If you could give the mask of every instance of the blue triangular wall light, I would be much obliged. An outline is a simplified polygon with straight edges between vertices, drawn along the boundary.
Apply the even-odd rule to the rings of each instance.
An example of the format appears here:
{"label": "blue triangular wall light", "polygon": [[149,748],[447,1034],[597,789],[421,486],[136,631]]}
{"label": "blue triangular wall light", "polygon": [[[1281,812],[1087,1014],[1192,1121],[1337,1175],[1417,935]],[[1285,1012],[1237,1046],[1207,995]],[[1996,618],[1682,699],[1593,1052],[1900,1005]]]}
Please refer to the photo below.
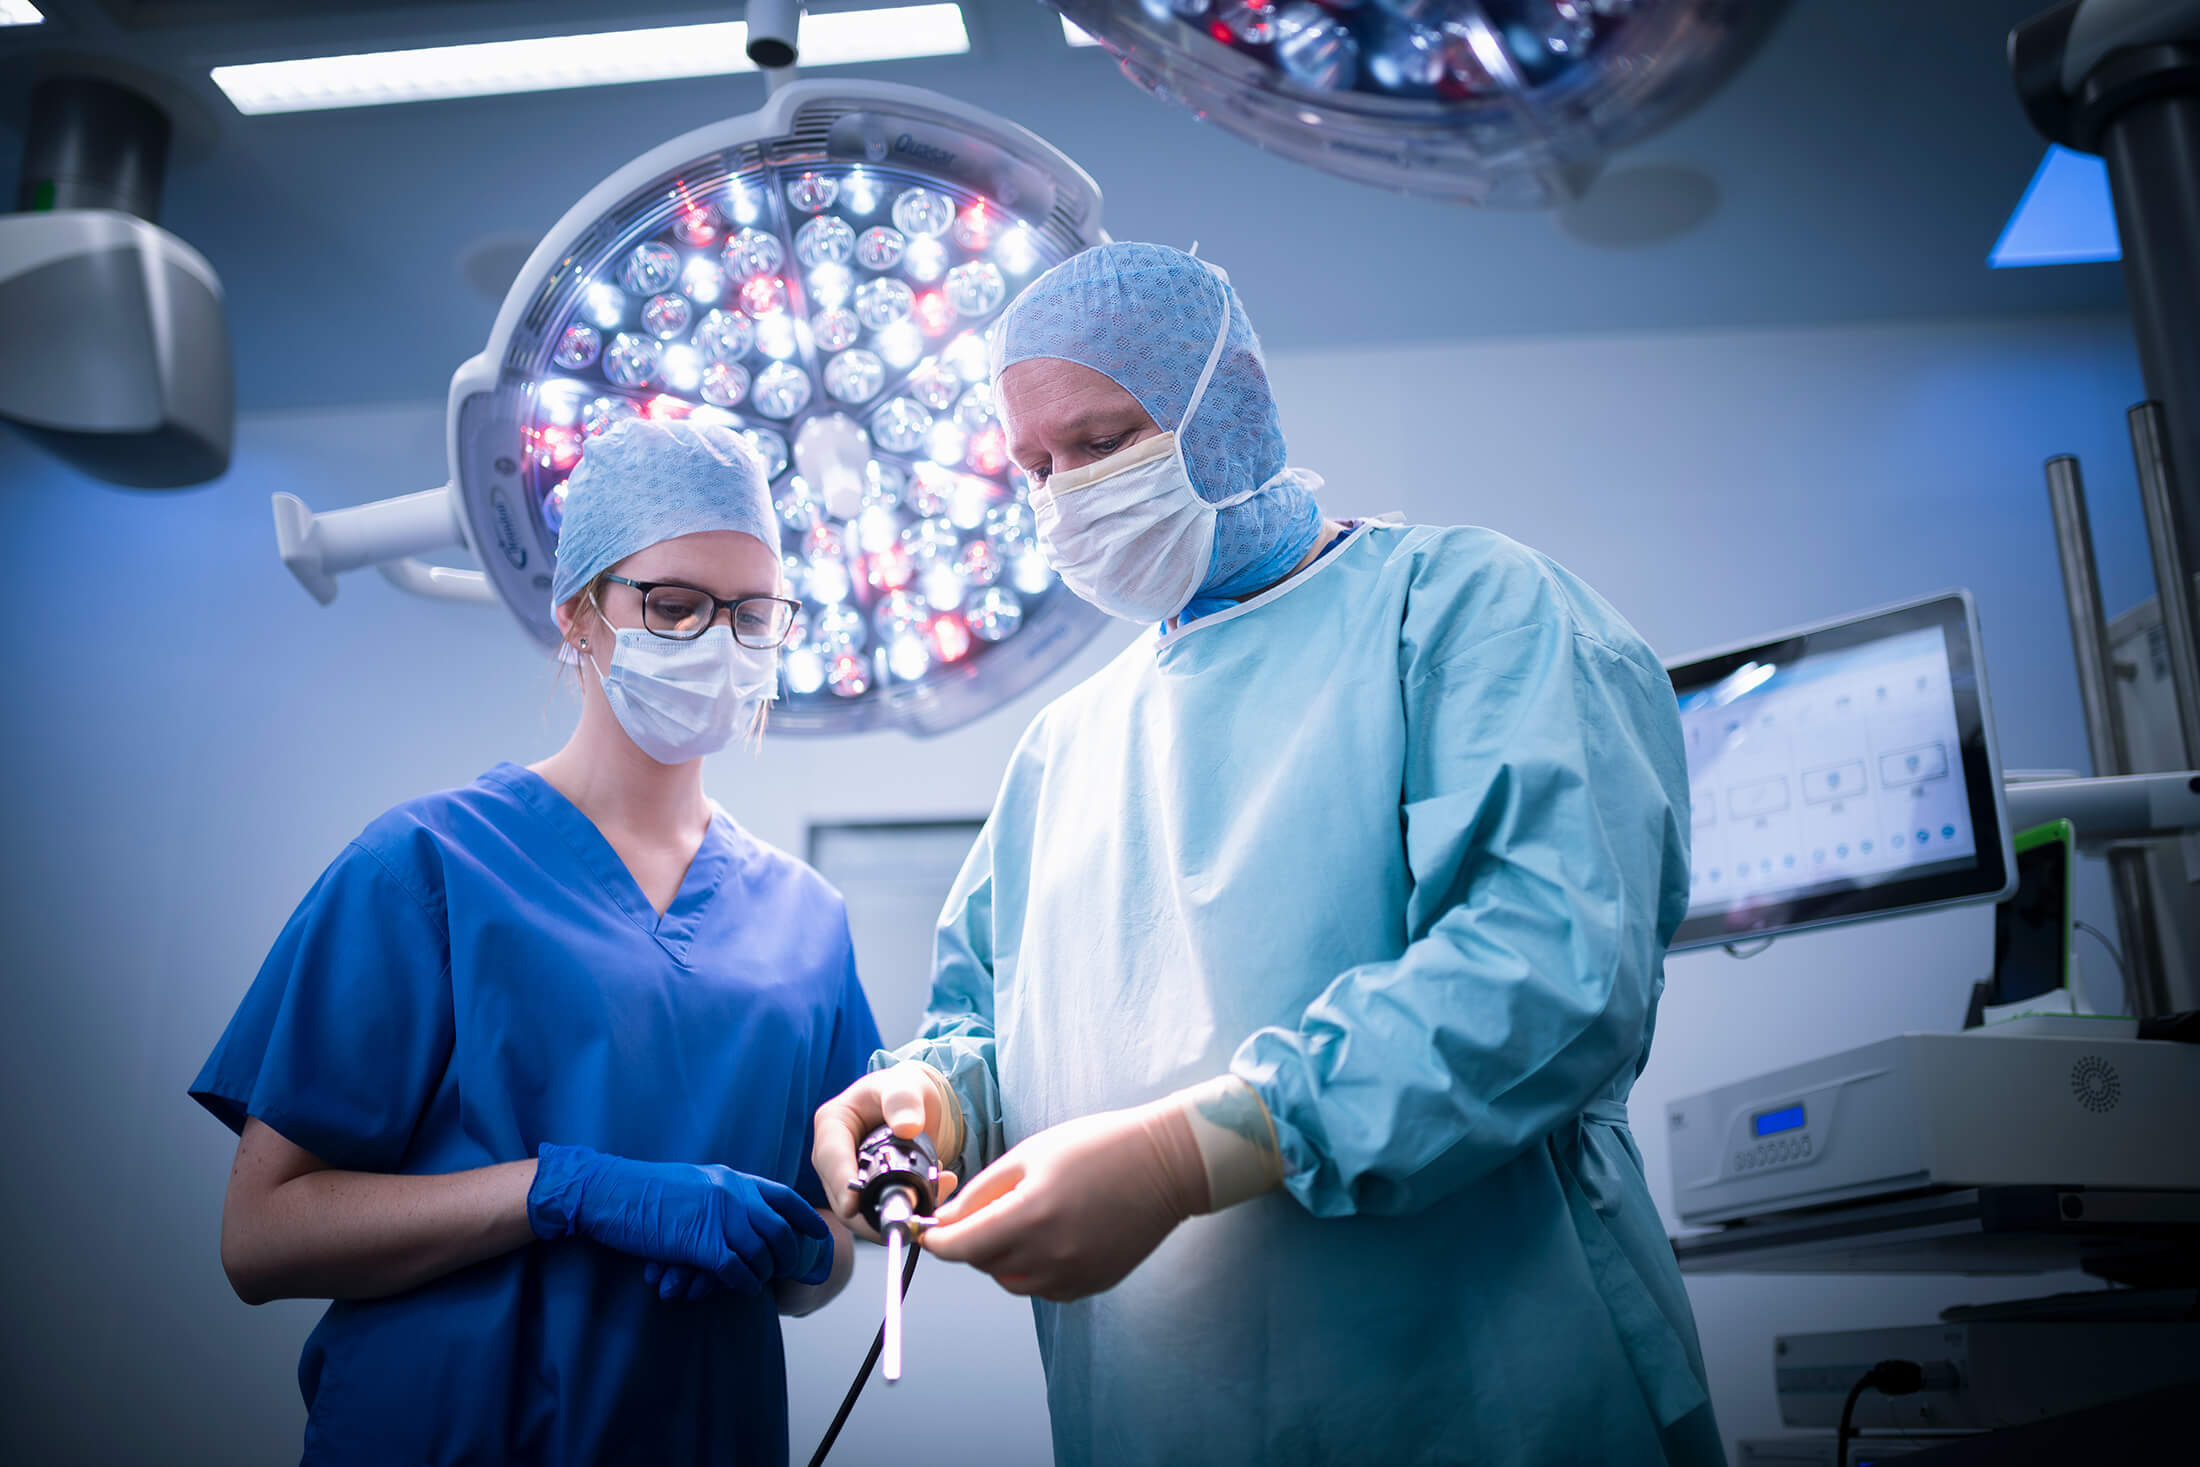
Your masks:
{"label": "blue triangular wall light", "polygon": [[2105,165],[2101,158],[2052,144],[1988,257],[1991,268],[2004,268],[2118,260],[2121,252]]}

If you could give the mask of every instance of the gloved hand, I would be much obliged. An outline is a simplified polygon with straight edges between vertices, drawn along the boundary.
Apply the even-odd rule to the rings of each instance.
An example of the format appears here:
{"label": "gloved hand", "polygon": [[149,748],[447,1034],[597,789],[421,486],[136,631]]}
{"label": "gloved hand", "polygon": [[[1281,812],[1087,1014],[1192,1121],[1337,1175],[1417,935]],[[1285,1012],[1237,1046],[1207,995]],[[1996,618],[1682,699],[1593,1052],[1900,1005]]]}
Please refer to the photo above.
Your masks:
{"label": "gloved hand", "polygon": [[992,1276],[1010,1292],[1065,1302],[1105,1291],[1124,1279],[1186,1217],[1240,1204],[1281,1184],[1282,1168],[1267,1110],[1247,1082],[1225,1075],[1143,1106],[1105,1112],[1057,1125],[1019,1144],[977,1177],[965,1193],[937,1212],[939,1223],[919,1236],[922,1247],[945,1259],[969,1263]]}
{"label": "gloved hand", "polygon": [[[754,1294],[773,1277],[791,1277],[806,1283],[822,1282],[831,1268],[829,1231],[813,1209],[788,1187],[721,1166],[643,1162],[606,1155],[590,1149],[544,1144],[539,1149],[537,1174],[528,1194],[528,1218],[537,1237],[549,1240],[577,1235],[655,1263],[698,1269],[741,1294]],[[691,1278],[679,1282],[682,1293],[694,1290]],[[806,1254],[804,1238],[819,1246]]]}
{"label": "gloved hand", "polygon": [[[928,1133],[941,1160],[952,1161],[962,1150],[963,1126],[959,1105],[938,1072],[918,1062],[907,1061],[867,1075],[819,1108],[814,1117],[813,1164],[833,1208],[857,1235],[874,1242],[882,1241],[857,1212],[857,1194],[849,1187],[857,1170],[857,1150],[864,1138],[883,1124],[905,1139]],[[951,1170],[940,1171],[936,1200],[945,1201],[959,1181]]]}
{"label": "gloved hand", "polygon": [[966,1192],[937,1213],[941,1223],[921,1235],[922,1246],[940,1258],[969,1263],[994,1277],[1008,1292],[1066,1302],[1110,1289],[1150,1254],[1179,1222],[1207,1207],[1208,1190],[1200,1152],[1179,1106],[1164,1103],[1101,1113],[1061,1124],[1021,1142],[978,1176]]}
{"label": "gloved hand", "polygon": [[[645,1284],[667,1302],[698,1301],[717,1291],[720,1285],[716,1276],[709,1272],[681,1264],[665,1264],[652,1260],[644,1264],[643,1273]],[[833,1262],[833,1245],[830,1238],[818,1241],[805,1237],[800,1240],[806,1266],[801,1273],[793,1276],[798,1282],[813,1283],[820,1281],[819,1275],[829,1275]]]}
{"label": "gloved hand", "polygon": [[667,1302],[697,1301],[717,1291],[720,1286],[713,1274],[678,1264],[665,1265],[653,1260],[644,1264],[643,1273],[645,1284]]}

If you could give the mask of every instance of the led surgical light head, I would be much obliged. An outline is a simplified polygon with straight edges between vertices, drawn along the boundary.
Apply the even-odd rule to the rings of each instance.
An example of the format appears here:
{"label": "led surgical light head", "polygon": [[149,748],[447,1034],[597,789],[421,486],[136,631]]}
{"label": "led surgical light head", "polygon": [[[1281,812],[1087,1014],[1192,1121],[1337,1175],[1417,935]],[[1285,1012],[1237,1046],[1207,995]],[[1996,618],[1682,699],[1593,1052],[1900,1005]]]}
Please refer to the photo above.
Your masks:
{"label": "led surgical light head", "polygon": [[1785,6],[1785,0],[1207,0],[1047,0],[1070,22],[1114,53],[1131,82],[1261,146],[1334,174],[1392,189],[1478,204],[1534,206],[1566,201],[1587,186],[1606,155],[1680,117],[1721,86],[1749,56]]}
{"label": "led surgical light head", "polygon": [[[1038,681],[1083,645],[1104,620],[1062,587],[1038,557],[1023,485],[1007,462],[985,362],[984,334],[1022,282],[1101,239],[1099,189],[1068,158],[1023,129],[944,97],[902,86],[840,81],[787,84],[756,113],[704,128],[647,153],[595,187],[547,234],[507,295],[485,351],[457,370],[448,401],[449,486],[426,495],[315,516],[289,495],[277,498],[283,558],[322,601],[335,596],[335,573],[373,563],[409,589],[456,598],[504,601],[544,646],[558,643],[548,597],[577,470],[606,431],[629,419],[713,423],[740,436],[766,476],[789,592],[805,604],[784,649],[775,732],[847,732],[890,725],[935,734],[973,718]],[[434,567],[406,558],[460,540],[481,559],[479,574]]]}

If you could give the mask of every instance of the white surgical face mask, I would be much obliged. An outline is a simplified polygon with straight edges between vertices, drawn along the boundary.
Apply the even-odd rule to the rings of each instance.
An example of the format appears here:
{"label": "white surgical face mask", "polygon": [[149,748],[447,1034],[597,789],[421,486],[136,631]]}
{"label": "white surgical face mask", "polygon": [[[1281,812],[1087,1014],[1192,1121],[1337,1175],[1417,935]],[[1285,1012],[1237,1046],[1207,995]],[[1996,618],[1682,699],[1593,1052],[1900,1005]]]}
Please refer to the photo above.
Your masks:
{"label": "white surgical face mask", "polygon": [[1054,476],[1030,496],[1042,552],[1072,592],[1110,614],[1141,623],[1161,622],[1181,611],[1197,591],[1211,565],[1219,504],[1204,501],[1188,479],[1176,433],[1164,433],[1084,468]]}
{"label": "white surgical face mask", "polygon": [[776,679],[776,649],[754,649],[740,645],[724,625],[714,625],[689,642],[668,639],[638,628],[617,629],[609,667],[598,672],[607,702],[622,728],[641,750],[662,764],[678,764],[723,749],[773,695]]}
{"label": "white surgical face mask", "polygon": [[1212,504],[1201,497],[1189,478],[1180,443],[1212,377],[1226,342],[1231,318],[1225,308],[1206,364],[1175,430],[1141,442],[1090,465],[1052,476],[1030,494],[1042,553],[1073,593],[1108,613],[1137,622],[1161,622],[1181,611],[1192,599],[1211,567],[1218,511],[1252,498],[1258,488]]}

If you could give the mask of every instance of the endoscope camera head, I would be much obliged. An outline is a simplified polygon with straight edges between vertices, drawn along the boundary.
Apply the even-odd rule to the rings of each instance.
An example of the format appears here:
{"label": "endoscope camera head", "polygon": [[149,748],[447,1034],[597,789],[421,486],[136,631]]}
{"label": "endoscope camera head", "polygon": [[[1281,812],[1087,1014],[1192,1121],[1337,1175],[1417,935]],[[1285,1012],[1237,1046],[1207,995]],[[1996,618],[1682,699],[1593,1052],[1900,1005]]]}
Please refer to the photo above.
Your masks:
{"label": "endoscope camera head", "polygon": [[936,1204],[940,1166],[935,1147],[923,1132],[913,1138],[899,1138],[890,1128],[882,1126],[865,1138],[858,1150],[856,1174],[848,1186],[857,1193],[860,1215],[882,1236],[891,1228],[910,1229],[915,1218],[928,1217]]}
{"label": "endoscope camera head", "polygon": [[935,1206],[938,1194],[939,1162],[934,1145],[925,1134],[903,1139],[884,1125],[870,1133],[858,1147],[856,1174],[848,1186],[857,1193],[859,1212],[885,1243],[888,1260],[884,1319],[879,1339],[884,1378],[891,1384],[901,1376],[901,1302],[916,1264],[915,1242]]}

